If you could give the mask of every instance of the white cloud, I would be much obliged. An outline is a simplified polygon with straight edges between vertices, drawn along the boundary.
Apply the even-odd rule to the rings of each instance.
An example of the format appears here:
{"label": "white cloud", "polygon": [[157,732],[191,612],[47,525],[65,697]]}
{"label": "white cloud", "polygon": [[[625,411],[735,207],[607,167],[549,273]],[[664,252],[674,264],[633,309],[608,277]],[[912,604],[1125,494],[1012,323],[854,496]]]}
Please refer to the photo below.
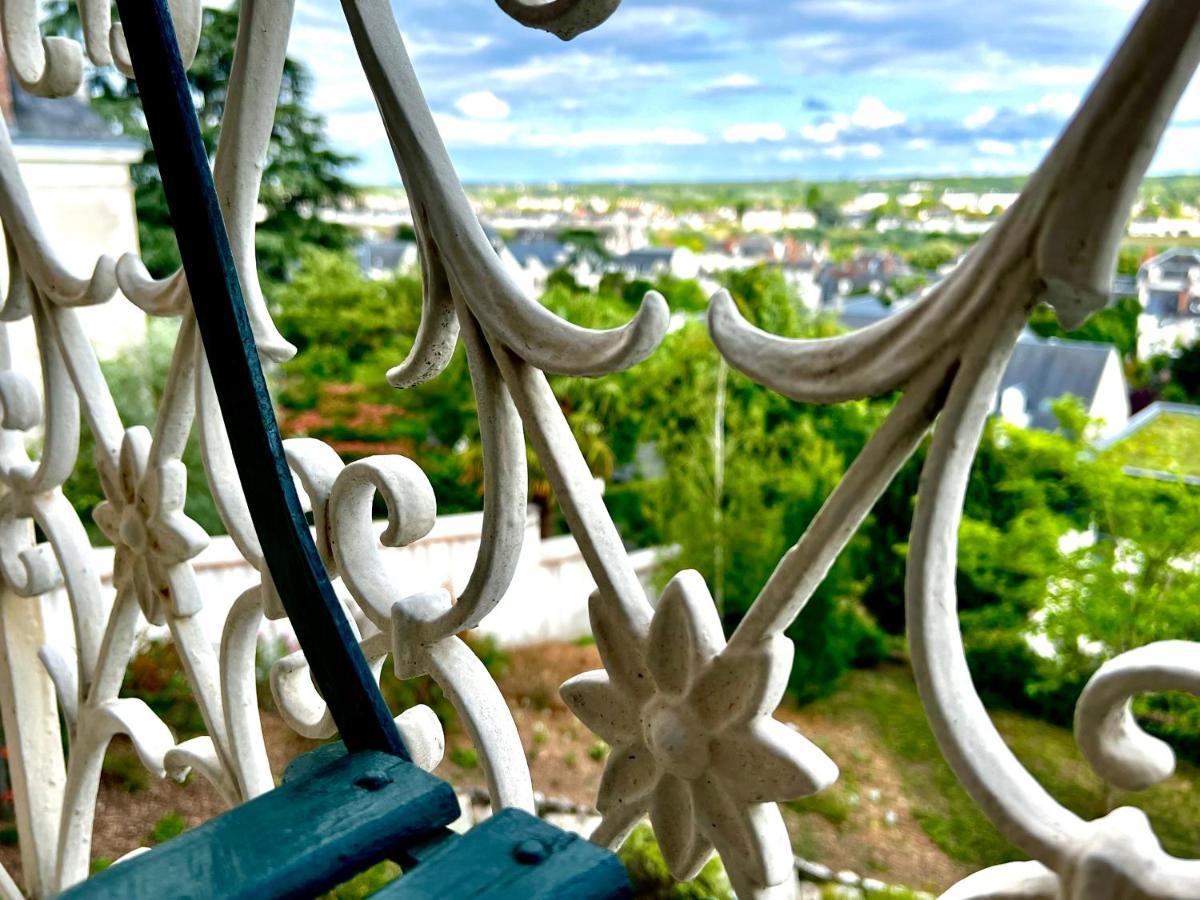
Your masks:
{"label": "white cloud", "polygon": [[666,164],[649,162],[635,162],[633,163],[614,163],[592,164],[579,167],[577,177],[585,181],[598,180],[630,180],[656,178],[661,178],[668,175],[674,171],[672,167]]}
{"label": "white cloud", "polygon": [[507,118],[511,110],[510,105],[491,91],[483,90],[468,93],[460,96],[454,105],[463,115],[471,119],[494,121]]}
{"label": "white cloud", "polygon": [[1080,102],[1080,95],[1069,92],[1056,92],[1044,95],[1038,101],[1026,105],[1022,110],[1027,114],[1034,114],[1042,112],[1048,112],[1065,118],[1073,114]]}
{"label": "white cloud", "polygon": [[979,72],[961,76],[950,84],[949,89],[955,93],[988,93],[996,91],[999,87],[999,79],[995,74]]}
{"label": "white cloud", "polygon": [[450,146],[475,146],[482,145],[489,146],[507,143],[512,140],[516,132],[516,126],[510,122],[470,119],[458,116],[434,113],[434,119],[444,141]]}
{"label": "white cloud", "polygon": [[428,57],[466,57],[485,49],[495,43],[493,37],[476,34],[434,34],[424,33],[418,36],[406,37],[405,43],[412,58],[417,59]]}
{"label": "white cloud", "polygon": [[714,79],[702,86],[701,92],[751,90],[761,87],[762,83],[759,79],[747,74],[739,72],[735,72],[728,75]]}
{"label": "white cloud", "polygon": [[992,139],[983,139],[976,142],[976,147],[981,153],[998,156],[1014,156],[1017,150],[1016,145],[1010,142]]}
{"label": "white cloud", "polygon": [[805,139],[817,143],[826,144],[834,142],[850,126],[850,118],[839,113],[818,124],[801,127],[801,136]]}
{"label": "white cloud", "polygon": [[780,124],[776,122],[769,122],[765,123],[746,123],[734,125],[724,130],[723,139],[728,143],[755,143],[764,141],[775,142],[784,140],[787,135],[786,129]]}
{"label": "white cloud", "polygon": [[874,131],[883,129],[903,123],[907,118],[905,114],[891,109],[879,98],[871,96],[863,96],[851,114],[835,113],[818,123],[804,126],[800,129],[800,134],[805,140],[821,144],[833,144],[851,127]]}
{"label": "white cloud", "polygon": [[907,118],[905,114],[888,108],[884,102],[877,97],[866,96],[861,98],[857,107],[850,117],[851,123],[858,127],[873,130],[883,129],[903,123]]}
{"label": "white cloud", "polygon": [[516,86],[540,83],[558,85],[564,93],[580,87],[606,83],[668,78],[672,73],[670,65],[654,62],[632,62],[613,55],[576,50],[547,56],[534,56],[518,64],[472,73],[480,82]]}
{"label": "white cloud", "polygon": [[1194,122],[1200,119],[1200,78],[1194,77],[1188,88],[1184,93],[1171,118],[1178,122]]}
{"label": "white cloud", "polygon": [[1170,127],[1166,132],[1151,165],[1151,172],[1163,174],[1195,171],[1196,163],[1196,148],[1200,143],[1200,126],[1193,126],[1183,127]]}
{"label": "white cloud", "polygon": [[387,146],[387,135],[379,113],[374,110],[357,112],[336,113],[327,118],[327,126],[330,136],[336,140],[347,140],[351,135],[358,146],[366,146],[377,143],[381,146]]}
{"label": "white cloud", "polygon": [[932,146],[932,142],[926,138],[912,138],[906,142],[905,146],[909,149],[921,151],[928,149]]}
{"label": "white cloud", "polygon": [[470,119],[460,116],[435,113],[434,118],[443,139],[449,146],[493,146],[503,144],[508,146],[544,149],[566,149],[575,150],[601,146],[689,146],[707,143],[707,136],[689,128],[668,126],[644,128],[629,127],[595,128],[576,130],[565,130],[534,125],[519,125],[511,121]]}
{"label": "white cloud", "polygon": [[1089,84],[1097,74],[1097,68],[1090,66],[1049,65],[1034,65],[1014,67],[1013,74],[1017,80],[1025,84],[1052,87],[1080,87]]}
{"label": "white cloud", "polygon": [[968,129],[975,130],[983,127],[995,119],[997,114],[994,107],[985,105],[980,107],[964,118],[963,123]]}
{"label": "white cloud", "polygon": [[866,159],[876,159],[883,155],[883,149],[879,144],[871,142],[857,144],[840,144],[824,149],[821,154],[835,160],[841,160],[851,157]]}
{"label": "white cloud", "polygon": [[652,145],[681,146],[697,145],[707,143],[705,135],[692,129],[681,127],[662,126],[647,128],[625,127],[595,128],[569,132],[546,131],[534,132],[519,138],[516,143],[526,146],[545,148],[586,148],[594,146],[629,146]]}
{"label": "white cloud", "polygon": [[1000,93],[1017,87],[1080,88],[1090,83],[1098,72],[1093,66],[1047,65],[1020,61],[1001,53],[993,53],[986,56],[980,71],[972,72],[958,77],[948,85],[951,92],[967,94]]}
{"label": "white cloud", "polygon": [[685,5],[667,5],[656,7],[646,6],[623,9],[605,24],[606,35],[631,35],[644,36],[648,33],[696,34],[713,26],[713,16],[706,11]]}

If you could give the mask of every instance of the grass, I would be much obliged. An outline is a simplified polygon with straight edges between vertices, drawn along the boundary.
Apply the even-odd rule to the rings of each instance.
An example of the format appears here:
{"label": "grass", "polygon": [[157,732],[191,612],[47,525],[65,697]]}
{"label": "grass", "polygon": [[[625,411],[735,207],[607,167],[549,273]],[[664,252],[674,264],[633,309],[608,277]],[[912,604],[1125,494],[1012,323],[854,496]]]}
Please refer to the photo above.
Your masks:
{"label": "grass", "polygon": [[102,764],[102,774],[114,783],[122,785],[131,793],[144,790],[149,786],[148,775],[145,767],[135,753],[123,747],[111,747],[107,753]]}
{"label": "grass", "polygon": [[842,787],[840,783],[816,794],[799,800],[787,802],[786,806],[796,812],[816,814],[834,826],[842,826],[849,818],[854,805],[848,790]]}
{"label": "grass", "polygon": [[385,860],[359,874],[350,880],[322,895],[321,900],[362,900],[389,884],[401,875],[401,868],[394,862]]}
{"label": "grass", "polygon": [[151,841],[157,844],[164,842],[181,834],[186,829],[186,821],[178,814],[174,812],[167,812],[153,826],[150,836]]}
{"label": "grass", "polygon": [[[982,866],[1022,858],[1018,852],[999,835],[973,803],[942,759],[935,740],[926,722],[915,688],[905,669],[890,668],[852,673],[844,689],[819,705],[822,713],[834,718],[849,716],[865,718],[893,758],[902,777],[906,795],[910,798],[914,816],[924,831],[951,858],[964,863]],[[835,759],[840,758],[836,748],[831,748]],[[818,801],[819,794],[807,801]]]}
{"label": "grass", "polygon": [[473,769],[477,767],[479,763],[479,759],[477,751],[473,748],[469,747],[459,747],[451,750],[448,755],[449,760],[455,765],[463,769]]}
{"label": "grass", "polygon": [[[888,754],[901,777],[915,817],[923,831],[950,859],[978,868],[1027,857],[1000,835],[974,804],[944,760],[925,718],[911,675],[901,667],[888,667],[852,673],[841,691],[805,710],[836,720],[865,723]],[[1131,793],[1108,789],[1082,759],[1070,731],[1013,713],[997,711],[992,718],[1017,757],[1058,801],[1085,819],[1099,818],[1118,806],[1133,805],[1145,810],[1168,853],[1184,857],[1200,856],[1200,824],[1193,816],[1200,774],[1195,767],[1181,763],[1174,778],[1145,792]],[[852,773],[844,772],[845,783],[789,806],[798,811],[813,812],[835,825],[843,825],[849,816],[848,796],[853,792]],[[846,763],[852,758],[851,748],[826,747],[836,761]]]}
{"label": "grass", "polygon": [[644,823],[635,828],[618,852],[620,858],[628,873],[635,896],[643,900],[734,900],[733,892],[720,859],[714,856],[705,866],[693,882],[678,883],[671,877],[651,828]]}
{"label": "grass", "polygon": [[1200,416],[1169,412],[1163,412],[1109,450],[1108,455],[1120,464],[1150,471],[1183,476],[1200,476],[1200,464],[1194,450],[1200,443]]}

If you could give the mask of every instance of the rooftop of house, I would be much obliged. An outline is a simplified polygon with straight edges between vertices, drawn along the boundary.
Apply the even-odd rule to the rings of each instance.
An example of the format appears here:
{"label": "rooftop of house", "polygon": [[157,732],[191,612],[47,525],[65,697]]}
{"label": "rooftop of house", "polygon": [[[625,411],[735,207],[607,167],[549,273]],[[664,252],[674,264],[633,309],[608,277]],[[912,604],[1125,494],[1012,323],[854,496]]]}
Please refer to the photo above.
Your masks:
{"label": "rooftop of house", "polygon": [[899,305],[887,305],[875,296],[853,296],[846,299],[838,315],[838,319],[845,327],[853,329],[863,328],[889,317],[900,309]]}
{"label": "rooftop of house", "polygon": [[1103,454],[1124,467],[1128,473],[1200,484],[1200,456],[1196,451],[1200,444],[1200,406],[1162,402],[1155,402],[1133,417],[1119,433],[1098,446]]}
{"label": "rooftop of house", "polygon": [[1138,271],[1138,282],[1156,285],[1186,286],[1192,279],[1193,274],[1200,270],[1200,249],[1181,247],[1174,247],[1142,263]]}
{"label": "rooftop of house", "polygon": [[[999,386],[998,401],[1007,392],[1017,391],[1030,427],[1045,430],[1055,430],[1059,424],[1052,410],[1053,401],[1065,395],[1077,396],[1089,407],[1097,396],[1106,367],[1118,352],[1113,345],[1104,343],[1041,338],[1027,329],[1019,339]],[[846,327],[856,329],[867,327],[889,317],[907,305],[904,301],[889,305],[874,296],[848,298],[838,314],[839,322]]]}
{"label": "rooftop of house", "polygon": [[535,260],[547,269],[556,269],[566,262],[570,254],[569,248],[558,240],[540,238],[508,242],[507,248],[521,266],[526,268],[531,260]]}
{"label": "rooftop of house", "polygon": [[389,240],[366,241],[355,247],[355,255],[360,267],[364,272],[393,270],[402,266],[416,251],[416,245],[413,241],[393,239]]}
{"label": "rooftop of house", "polygon": [[821,269],[818,279],[823,285],[832,286],[844,281],[852,285],[852,292],[860,290],[876,282],[885,283],[898,276],[908,274],[909,268],[900,258],[884,252],[868,252],[861,253],[850,259],[827,264]]}
{"label": "rooftop of house", "polygon": [[1052,410],[1053,401],[1066,395],[1077,396],[1088,408],[1097,397],[1105,370],[1112,358],[1117,358],[1117,348],[1107,343],[1042,338],[1027,330],[1020,337],[1000,383],[998,396],[1002,398],[1009,389],[1018,389],[1023,397],[1028,427],[1049,431],[1057,429],[1059,424]]}
{"label": "rooftop of house", "polygon": [[23,89],[9,70],[6,86],[10,102],[5,105],[6,120],[14,142],[46,142],[83,144],[139,145],[135,141],[118,133],[113,126],[79,97],[53,99],[34,96]]}
{"label": "rooftop of house", "polygon": [[614,262],[617,267],[639,273],[652,273],[656,270],[665,266],[669,266],[677,248],[657,247],[645,247],[628,253],[615,259]]}

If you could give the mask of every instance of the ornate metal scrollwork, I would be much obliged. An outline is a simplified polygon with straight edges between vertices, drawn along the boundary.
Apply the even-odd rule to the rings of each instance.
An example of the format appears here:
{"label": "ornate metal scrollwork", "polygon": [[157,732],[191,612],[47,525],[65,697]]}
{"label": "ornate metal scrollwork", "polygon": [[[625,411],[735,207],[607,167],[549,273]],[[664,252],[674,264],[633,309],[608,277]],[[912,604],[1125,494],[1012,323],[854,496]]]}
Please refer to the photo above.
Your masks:
{"label": "ornate metal scrollwork", "polygon": [[[1200,896],[1200,862],[1169,857],[1135,809],[1085,823],[1054,800],[1017,761],[993,727],[970,679],[959,632],[953,576],[965,482],[1002,369],[1033,306],[1044,300],[1072,325],[1102,305],[1125,214],[1170,113],[1200,58],[1200,10],[1193,4],[1152,0],[1019,200],[958,269],[925,298],[882,324],[829,340],[792,342],[744,322],[728,294],[714,296],[708,313],[711,337],[727,362],[763,385],[797,401],[830,403],[900,390],[899,402],[770,579],[727,643],[706,586],[695,572],[679,573],[651,607],[545,374],[601,375],[630,367],[652,353],[668,328],[667,303],[651,292],[629,324],[606,332],[578,328],[523,294],[501,267],[465,196],[424,99],[388,0],[343,0],[345,15],[414,210],[424,278],[423,318],[411,353],[385,375],[399,389],[437,377],[462,339],[480,413],[486,480],[483,543],[469,583],[457,602],[422,585],[397,585],[380,570],[370,516],[377,493],[389,508],[384,544],[402,546],[426,534],[436,515],[433,493],[417,462],[392,455],[344,465],[331,448],[313,440],[288,441],[285,450],[314,518],[320,559],[344,589],[347,617],[369,623],[357,636],[377,678],[388,656],[400,678],[430,674],[455,704],[481,754],[494,804],[533,809],[533,787],[512,717],[484,667],[456,635],[483,622],[512,584],[526,516],[525,439],[533,445],[598,586],[589,610],[604,668],[567,681],[562,696],[581,721],[614,747],[596,802],[604,818],[592,840],[612,846],[648,813],[674,876],[691,878],[716,849],[742,897],[786,896],[792,876],[791,849],[776,802],[817,792],[837,779],[836,761],[775,719],[793,652],[784,634],[895,473],[933,427],[910,551],[907,610],[917,682],[933,729],[962,784],[998,828],[1033,859],[972,875],[945,896],[1101,897]],[[7,135],[0,131],[0,202],[11,272],[3,319],[33,318],[41,355],[44,404],[0,354],[0,570],[10,601],[65,587],[76,630],[74,659],[46,647],[41,657],[69,731],[70,754],[57,782],[39,799],[25,786],[31,891],[46,894],[86,878],[100,762],[112,736],[127,733],[149,771],[178,778],[196,769],[233,805],[272,788],[252,681],[255,639],[263,617],[283,617],[238,480],[181,273],[155,282],[135,256],[99,259],[89,279],[75,278],[59,262],[22,183]],[[244,0],[215,175],[259,349],[267,359],[284,360],[294,352],[273,325],[254,272],[254,213],[293,3]],[[1131,652],[1102,668],[1079,700],[1077,734],[1084,753],[1103,777],[1126,788],[1148,785],[1172,771],[1170,750],[1135,727],[1126,703],[1138,691],[1197,688],[1197,646],[1179,642]],[[184,316],[155,428],[125,428],[73,308],[127,299],[152,316]],[[111,23],[108,0],[79,0],[85,44],[41,36],[32,0],[1,0],[0,23],[16,78],[28,91],[58,97],[78,89],[83,57],[130,71],[120,24]],[[217,651],[205,642],[194,619],[201,606],[192,563],[207,537],[182,511],[186,473],[180,458],[192,430],[198,431],[216,505],[238,548],[263,577],[233,603]],[[118,695],[139,614],[171,629],[204,716],[208,735],[179,744],[148,706]],[[93,433],[104,495],[94,517],[116,548],[116,603],[104,610],[86,534],[60,487],[76,462],[81,419]],[[271,683],[286,722],[303,735],[328,737],[334,725],[300,655],[276,662]],[[569,38],[606,20],[620,0],[497,1],[514,20]],[[445,740],[431,712],[419,706],[396,719],[418,764],[436,766]],[[172,3],[186,60],[199,41],[199,2]],[[40,460],[26,456],[23,439],[40,426],[45,438]]]}

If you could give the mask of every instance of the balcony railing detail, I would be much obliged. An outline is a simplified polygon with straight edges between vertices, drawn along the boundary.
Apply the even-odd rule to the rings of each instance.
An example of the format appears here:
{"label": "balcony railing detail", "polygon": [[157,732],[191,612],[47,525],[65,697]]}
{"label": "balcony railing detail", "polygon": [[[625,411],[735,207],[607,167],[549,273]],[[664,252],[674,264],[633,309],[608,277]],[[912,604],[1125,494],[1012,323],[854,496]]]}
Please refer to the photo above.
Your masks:
{"label": "balcony railing detail", "polygon": [[[714,296],[708,313],[712,339],[731,366],[796,401],[830,403],[899,391],[902,397],[726,641],[708,588],[694,571],[678,573],[652,608],[546,378],[547,373],[598,376],[628,368],[653,353],[669,325],[666,302],[652,292],[626,326],[602,332],[568,324],[522,292],[503,270],[466,198],[417,81],[389,0],[342,0],[345,16],[413,208],[424,279],[423,317],[412,351],[385,375],[399,389],[438,377],[459,340],[465,344],[484,442],[484,541],[462,596],[391,581],[378,554],[370,507],[378,494],[389,509],[383,544],[402,547],[426,535],[437,517],[434,493],[417,460],[382,455],[346,465],[320,440],[288,440],[283,449],[313,517],[319,558],[348,598],[347,620],[376,679],[389,658],[399,678],[431,675],[456,707],[485,765],[493,806],[534,810],[533,785],[515,724],[485,667],[457,635],[485,620],[512,582],[526,520],[526,440],[536,451],[597,585],[589,614],[604,667],[563,684],[562,697],[582,722],[613,747],[596,801],[603,818],[591,840],[614,847],[648,815],[674,876],[692,878],[716,850],[741,897],[787,897],[793,878],[791,846],[776,802],[819,792],[837,779],[837,762],[773,716],[786,684],[793,649],[784,634],[899,468],[932,428],[908,557],[907,612],[914,669],[929,721],[960,782],[1001,832],[1031,858],[970,876],[946,897],[1200,897],[1200,862],[1167,856],[1140,811],[1126,808],[1086,823],[1053,799],[1009,751],[987,716],[967,669],[955,606],[956,543],[968,473],[1005,364],[1033,306],[1045,301],[1071,326],[1101,307],[1129,206],[1169,118],[1200,58],[1200,5],[1150,0],[1077,113],[1015,204],[951,275],[925,298],[885,322],[838,338],[798,342],[768,334],[743,321],[727,293]],[[285,615],[241,487],[183,274],[153,280],[135,255],[99,259],[88,279],[67,272],[24,187],[7,133],[0,131],[0,205],[11,275],[0,321],[33,319],[42,369],[42,391],[13,369],[0,323],[0,698],[18,816],[26,895],[47,896],[86,879],[101,762],[113,735],[128,734],[145,768],[161,778],[198,771],[234,806],[274,788],[257,713],[253,656],[259,624]],[[284,361],[295,352],[272,323],[255,273],[254,216],[293,9],[293,0],[242,0],[236,51],[213,174],[258,350],[266,360]],[[1200,690],[1200,647],[1169,641],[1122,655],[1097,672],[1077,704],[1076,736],[1089,763],[1113,785],[1142,788],[1171,774],[1171,749],[1140,731],[1129,713],[1129,697],[1146,691]],[[75,309],[129,301],[151,316],[183,318],[154,428],[124,427]],[[27,91],[46,97],[71,95],[81,85],[83,57],[133,73],[123,32],[105,0],[78,0],[85,43],[39,34],[34,0],[0,0],[0,28],[14,76]],[[222,522],[262,580],[233,603],[218,650],[209,647],[194,618],[202,604],[191,562],[209,538],[183,511],[187,474],[180,457],[194,429]],[[119,695],[139,615],[171,630],[209,733],[180,744],[144,702]],[[77,463],[97,467],[106,498],[92,514],[115,549],[116,602],[106,614],[86,532],[61,487]],[[329,737],[336,725],[299,652],[274,664],[271,687],[287,725],[306,737]],[[516,21],[569,38],[618,14],[619,0],[497,1]],[[439,763],[445,739],[431,710],[416,706],[395,718],[413,761],[428,770]],[[48,647],[36,598],[60,587],[70,600],[77,652],[70,660]],[[201,20],[199,0],[171,0],[184,62],[195,53]],[[77,460],[82,421],[96,439],[95,460]],[[0,894],[22,896],[1,869]],[[40,432],[42,453],[30,459],[26,442]]]}

